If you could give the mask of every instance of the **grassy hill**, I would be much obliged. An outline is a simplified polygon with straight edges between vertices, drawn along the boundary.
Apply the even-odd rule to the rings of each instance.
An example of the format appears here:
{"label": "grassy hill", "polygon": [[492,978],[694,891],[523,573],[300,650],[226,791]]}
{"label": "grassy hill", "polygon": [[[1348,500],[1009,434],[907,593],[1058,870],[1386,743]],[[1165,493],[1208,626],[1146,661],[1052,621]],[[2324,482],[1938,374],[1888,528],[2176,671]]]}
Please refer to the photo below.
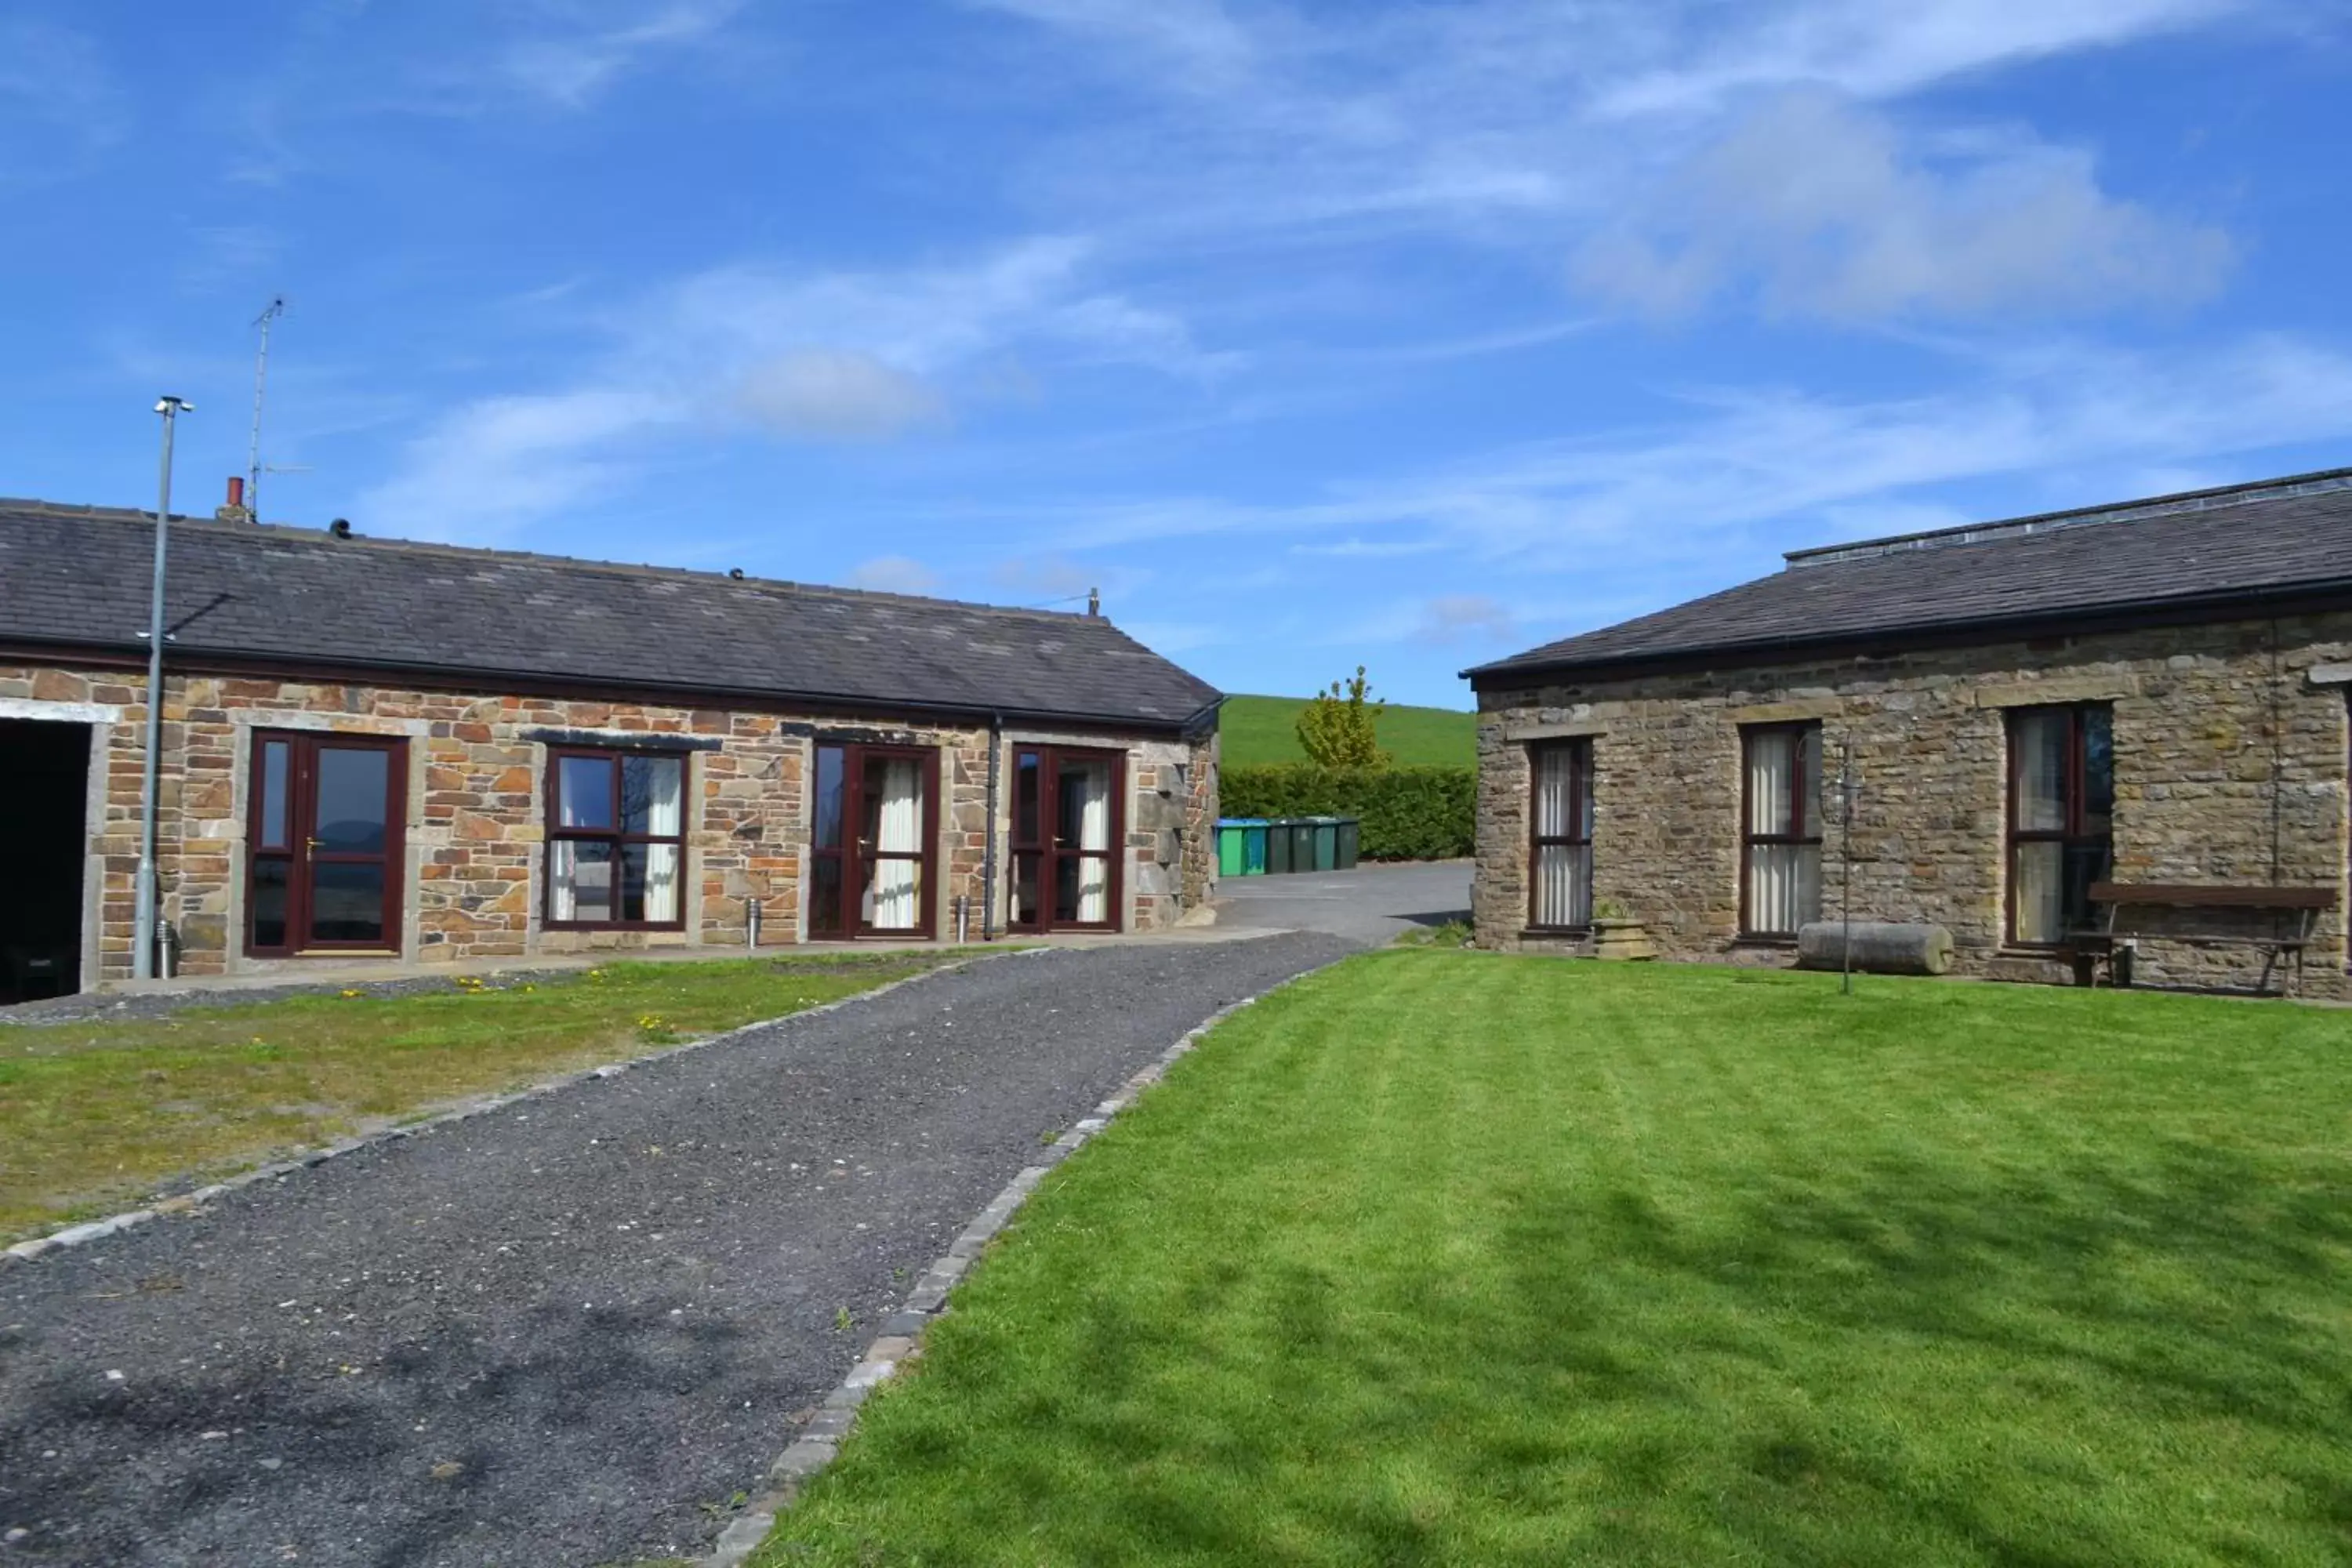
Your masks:
{"label": "grassy hill", "polygon": [[[1229,766],[1305,761],[1295,732],[1296,719],[1307,700],[1268,696],[1233,696],[1223,706],[1221,726],[1223,763]],[[1379,742],[1401,764],[1474,765],[1475,759],[1475,714],[1450,710],[1391,705],[1379,720]]]}

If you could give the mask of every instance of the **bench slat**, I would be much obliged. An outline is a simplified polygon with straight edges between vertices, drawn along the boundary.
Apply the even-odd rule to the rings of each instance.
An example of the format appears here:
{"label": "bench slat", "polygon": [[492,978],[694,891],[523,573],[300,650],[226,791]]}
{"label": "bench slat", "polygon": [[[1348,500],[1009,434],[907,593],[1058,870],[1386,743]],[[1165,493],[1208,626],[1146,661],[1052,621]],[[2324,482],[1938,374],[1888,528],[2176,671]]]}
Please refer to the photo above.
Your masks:
{"label": "bench slat", "polygon": [[2329,910],[2337,907],[2337,890],[2327,888],[2171,884],[2125,884],[2098,881],[2088,889],[2091,902],[2116,905]]}

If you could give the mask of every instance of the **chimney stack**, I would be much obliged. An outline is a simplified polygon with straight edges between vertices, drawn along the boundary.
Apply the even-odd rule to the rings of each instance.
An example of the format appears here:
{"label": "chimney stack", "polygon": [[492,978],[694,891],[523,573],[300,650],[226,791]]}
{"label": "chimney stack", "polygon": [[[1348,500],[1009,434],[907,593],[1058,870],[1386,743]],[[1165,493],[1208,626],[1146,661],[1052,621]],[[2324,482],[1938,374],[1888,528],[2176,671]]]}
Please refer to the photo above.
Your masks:
{"label": "chimney stack", "polygon": [[245,495],[246,482],[242,477],[230,477],[226,482],[226,502],[215,510],[215,520],[231,522],[249,522],[254,521],[253,513],[246,503]]}

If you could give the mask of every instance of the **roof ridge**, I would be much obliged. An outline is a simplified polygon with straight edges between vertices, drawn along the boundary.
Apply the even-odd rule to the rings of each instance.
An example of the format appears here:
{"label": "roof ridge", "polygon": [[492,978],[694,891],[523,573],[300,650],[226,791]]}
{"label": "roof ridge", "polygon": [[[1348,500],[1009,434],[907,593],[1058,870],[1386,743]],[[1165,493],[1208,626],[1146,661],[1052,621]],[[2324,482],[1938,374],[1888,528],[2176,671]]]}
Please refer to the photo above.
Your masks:
{"label": "roof ridge", "polygon": [[[322,542],[339,549],[353,547],[515,562],[628,576],[646,576],[721,584],[761,591],[983,612],[991,616],[1027,617],[1048,622],[1094,622],[1118,630],[1108,616],[1039,607],[1013,605],[763,577],[711,569],[608,561],[537,552],[356,533],[340,538],[327,530],[279,522],[224,521],[211,516],[174,513],[170,520],[175,528],[192,526],[218,533]],[[152,522],[155,513],[139,509],[49,501],[35,498],[0,497],[0,512],[28,512],[144,525]]]}
{"label": "roof ridge", "polygon": [[2042,533],[2065,528],[2143,520],[2352,488],[2352,466],[2163,494],[2140,499],[2041,512],[1833,544],[1809,547],[1783,552],[1785,569],[1798,569],[1885,555],[1904,551],[1942,548]]}

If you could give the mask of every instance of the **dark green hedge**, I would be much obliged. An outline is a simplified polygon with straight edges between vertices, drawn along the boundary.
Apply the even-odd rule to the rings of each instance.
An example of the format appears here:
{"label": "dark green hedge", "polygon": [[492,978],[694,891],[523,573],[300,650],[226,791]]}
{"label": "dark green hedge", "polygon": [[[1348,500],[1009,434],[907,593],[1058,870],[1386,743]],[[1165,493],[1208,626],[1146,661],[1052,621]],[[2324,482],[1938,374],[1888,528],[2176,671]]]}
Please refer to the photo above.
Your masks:
{"label": "dark green hedge", "polygon": [[1360,819],[1360,854],[1364,859],[1414,860],[1464,858],[1472,854],[1475,826],[1475,770],[1468,767],[1397,766],[1375,770],[1328,770],[1307,763],[1225,767],[1220,774],[1220,814],[1238,817],[1343,816]]}

